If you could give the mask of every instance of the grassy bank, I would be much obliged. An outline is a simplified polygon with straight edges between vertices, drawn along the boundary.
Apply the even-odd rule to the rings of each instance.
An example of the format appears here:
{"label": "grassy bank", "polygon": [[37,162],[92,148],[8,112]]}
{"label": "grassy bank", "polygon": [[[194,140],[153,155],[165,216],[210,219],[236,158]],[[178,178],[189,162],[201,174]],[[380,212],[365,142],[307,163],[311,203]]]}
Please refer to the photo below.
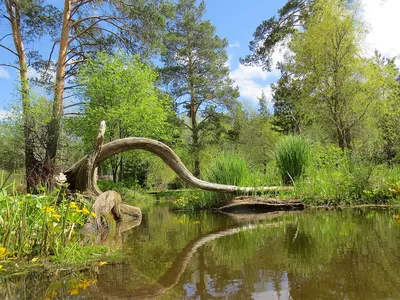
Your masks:
{"label": "grassy bank", "polygon": [[[18,194],[12,187],[8,187],[0,190],[0,269],[2,273],[15,271],[22,266],[26,267],[42,265],[66,265],[83,264],[94,260],[98,260],[108,252],[107,247],[93,246],[83,243],[83,238],[79,231],[90,215],[96,216],[91,210],[91,204],[83,198],[69,199],[62,195],[57,191],[49,194],[44,191],[38,195],[24,194]],[[7,192],[7,190],[14,190],[14,192]]]}
{"label": "grassy bank", "polygon": [[[307,141],[302,141],[297,137],[291,142],[287,136],[282,145],[278,145],[277,149],[274,155],[274,159],[269,162],[265,170],[258,170],[250,167],[242,156],[232,153],[222,155],[216,158],[216,162],[206,171],[204,176],[206,180],[219,183],[253,187],[262,186],[289,185],[294,187],[293,191],[263,194],[268,197],[277,197],[285,199],[298,199],[309,205],[351,205],[374,204],[395,204],[400,203],[400,165],[375,164],[370,160],[360,157],[353,153],[343,151],[333,146],[323,146],[319,144],[306,145]],[[218,193],[200,191],[196,194],[182,195],[174,202],[175,209],[188,210],[196,210],[219,206],[234,196]]]}

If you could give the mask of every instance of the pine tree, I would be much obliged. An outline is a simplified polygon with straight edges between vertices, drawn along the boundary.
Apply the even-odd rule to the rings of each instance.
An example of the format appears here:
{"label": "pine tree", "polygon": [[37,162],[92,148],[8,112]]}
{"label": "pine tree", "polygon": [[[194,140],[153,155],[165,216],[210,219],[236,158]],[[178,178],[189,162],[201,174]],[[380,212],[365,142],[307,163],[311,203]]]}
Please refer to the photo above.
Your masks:
{"label": "pine tree", "polygon": [[204,144],[202,136],[207,129],[210,122],[217,120],[219,115],[223,110],[231,108],[239,94],[238,89],[233,86],[233,82],[229,77],[229,69],[226,64],[227,60],[226,48],[228,44],[227,39],[222,39],[216,35],[214,26],[208,21],[202,20],[205,10],[204,0],[197,6],[195,0],[180,0],[176,7],[176,19],[170,23],[165,39],[166,50],[162,58],[165,65],[163,71],[164,79],[169,91],[175,99],[175,105],[178,112],[185,112],[189,118],[189,123],[184,126],[189,130],[191,137],[190,147],[194,162],[193,172],[195,176],[200,176],[200,163],[199,154]]}

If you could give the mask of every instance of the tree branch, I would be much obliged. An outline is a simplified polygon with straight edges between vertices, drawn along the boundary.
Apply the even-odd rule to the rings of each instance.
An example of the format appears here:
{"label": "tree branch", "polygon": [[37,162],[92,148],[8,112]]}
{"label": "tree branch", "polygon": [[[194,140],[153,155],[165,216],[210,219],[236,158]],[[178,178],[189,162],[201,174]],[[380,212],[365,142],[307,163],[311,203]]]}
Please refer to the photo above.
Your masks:
{"label": "tree branch", "polygon": [[17,67],[15,66],[10,64],[0,63],[0,66],[10,67],[15,69],[19,71],[22,71]]}
{"label": "tree branch", "polygon": [[16,52],[9,48],[1,44],[0,43],[0,47],[5,49],[6,50],[7,50],[16,56],[19,57],[19,56]]}

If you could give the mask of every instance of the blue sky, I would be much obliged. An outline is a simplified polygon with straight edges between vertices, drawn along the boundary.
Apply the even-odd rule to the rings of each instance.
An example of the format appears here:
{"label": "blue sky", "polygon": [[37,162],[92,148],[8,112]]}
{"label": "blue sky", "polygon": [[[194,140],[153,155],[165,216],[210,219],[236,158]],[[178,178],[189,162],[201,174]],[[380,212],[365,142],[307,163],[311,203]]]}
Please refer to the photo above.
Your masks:
{"label": "blue sky", "polygon": [[[249,67],[239,64],[239,58],[249,54],[248,45],[257,26],[264,20],[274,15],[277,11],[286,1],[279,0],[205,0],[207,8],[205,19],[210,19],[212,24],[216,26],[217,34],[228,39],[229,43],[227,50],[231,72],[231,76],[239,87],[241,94],[241,100],[255,106],[262,91],[271,99],[271,93],[270,84],[278,79],[279,73],[276,69],[269,73],[264,71],[259,67]],[[400,0],[360,0],[362,7],[362,14],[369,30],[364,50],[366,56],[370,56],[375,48],[388,57],[400,56],[400,40],[395,33],[400,27],[400,21],[397,15],[400,10]],[[4,115],[4,110],[14,101],[18,101],[18,80],[14,69],[0,67],[0,120]],[[48,53],[50,45],[43,40],[30,46],[43,53]],[[0,49],[0,64],[13,59],[5,50]],[[8,32],[8,25],[4,19],[0,21],[0,38]],[[282,53],[278,51],[274,56],[276,62],[282,59]],[[12,40],[8,39],[5,44],[12,47]],[[46,1],[58,5],[60,0]]]}
{"label": "blue sky", "polygon": [[[248,86],[251,91],[245,91],[243,99],[252,100],[256,101],[256,97],[261,95],[261,88],[269,85],[271,78],[258,70],[248,69],[243,74],[239,68],[239,58],[249,54],[248,45],[257,26],[264,20],[275,14],[278,8],[282,6],[284,0],[273,1],[259,0],[206,0],[207,9],[205,19],[210,19],[212,24],[216,26],[217,34],[221,37],[227,38],[230,44],[227,50],[230,68],[234,72],[232,77],[237,77],[241,83],[241,89],[245,89],[246,79],[251,80]],[[0,67],[0,118],[3,111],[9,106],[12,101],[17,101],[18,97],[17,89],[18,85],[17,75],[14,69]],[[32,45],[36,49],[47,54],[50,45],[43,40]],[[7,60],[12,60],[13,57],[0,48],[0,62]],[[7,25],[4,19],[0,25],[0,30],[1,36],[7,33]],[[12,41],[10,38],[6,44],[12,47]],[[54,5],[56,1],[52,1]]]}

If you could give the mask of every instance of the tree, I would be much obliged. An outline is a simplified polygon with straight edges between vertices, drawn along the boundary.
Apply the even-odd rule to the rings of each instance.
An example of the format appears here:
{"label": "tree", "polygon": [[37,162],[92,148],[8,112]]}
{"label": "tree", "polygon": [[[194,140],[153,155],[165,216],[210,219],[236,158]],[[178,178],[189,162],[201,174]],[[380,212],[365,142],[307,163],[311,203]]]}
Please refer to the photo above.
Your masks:
{"label": "tree", "polygon": [[[13,35],[15,50],[1,44],[1,48],[9,51],[17,57],[19,64],[17,68],[20,73],[22,102],[26,121],[24,126],[26,151],[27,181],[28,186],[37,185],[40,176],[43,183],[47,183],[51,187],[56,164],[56,157],[60,134],[60,127],[63,110],[63,101],[65,97],[70,97],[74,95],[64,95],[65,89],[73,90],[69,80],[73,79],[81,63],[96,54],[99,50],[110,51],[114,48],[123,46],[133,52],[144,52],[149,53],[148,49],[160,48],[160,35],[164,26],[164,13],[168,14],[169,10],[162,0],[124,1],[65,0],[61,14],[54,6],[44,5],[42,0],[17,1],[13,0],[3,0],[5,10],[3,17],[9,21],[11,34],[7,34],[1,38],[0,42],[8,36]],[[52,117],[48,127],[48,137],[44,147],[46,151],[44,161],[38,162],[34,160],[33,154],[34,150],[30,149],[33,144],[29,130],[33,121],[28,112],[29,108],[28,63],[29,58],[34,61],[33,66],[41,71],[42,77],[40,81],[49,84],[53,92],[53,102]],[[38,52],[25,52],[25,42],[50,34],[54,42],[48,60],[41,59]],[[52,63],[52,55],[58,46],[58,56],[56,63]],[[50,82],[52,71],[55,75],[55,82]]]}
{"label": "tree", "polygon": [[[131,136],[140,136],[153,138],[164,141],[169,140],[172,131],[168,121],[171,104],[169,97],[161,93],[154,85],[158,75],[145,64],[139,61],[138,56],[132,57],[121,53],[111,56],[100,52],[97,60],[88,62],[83,66],[78,74],[78,81],[83,87],[83,100],[86,104],[82,108],[82,115],[69,119],[74,132],[84,140],[86,145],[91,146],[92,138],[95,134],[96,125],[103,120],[107,122],[108,128],[105,138],[106,142]],[[116,181],[118,172],[123,173],[123,156],[118,155],[111,158],[111,164],[114,182]]]}
{"label": "tree", "polygon": [[195,176],[200,176],[200,163],[199,154],[204,144],[202,137],[209,124],[217,119],[219,114],[225,109],[232,107],[239,95],[238,88],[233,87],[233,82],[229,77],[229,69],[226,65],[227,57],[225,49],[228,44],[226,39],[222,39],[215,34],[215,27],[208,21],[202,20],[205,10],[204,0],[197,6],[195,0],[180,0],[176,7],[176,19],[169,24],[164,40],[166,49],[162,57],[164,64],[163,75],[169,91],[174,98],[177,111],[186,113],[190,120],[188,124],[184,123],[191,135],[190,149],[193,156],[194,163],[193,172]]}
{"label": "tree", "polygon": [[[37,65],[41,59],[37,51],[26,51],[26,45],[35,40],[47,34],[54,36],[56,33],[56,26],[60,16],[58,9],[51,5],[43,5],[43,1],[39,0],[28,0],[22,1],[8,0],[4,0],[0,2],[0,18],[6,19],[10,25],[9,32],[0,38],[0,48],[9,52],[16,58],[17,63],[11,62],[5,62],[0,65],[13,68],[17,70],[20,78],[20,89],[22,108],[24,140],[24,152],[27,190],[28,191],[39,184],[40,167],[40,163],[35,156],[36,149],[34,148],[35,140],[33,131],[35,127],[35,120],[32,116],[31,109],[31,102],[29,90],[28,73],[28,68]],[[8,37],[12,37],[14,46],[5,45]]]}
{"label": "tree", "polygon": [[84,62],[99,50],[109,50],[116,46],[123,46],[135,52],[143,49],[147,49],[159,44],[159,34],[164,26],[163,7],[163,1],[154,0],[136,1],[107,1],[65,0],[63,14],[60,37],[55,42],[59,47],[59,52],[55,69],[56,77],[55,81],[52,117],[49,127],[49,132],[46,144],[46,156],[43,165],[43,179],[51,184],[55,169],[57,149],[60,131],[60,122],[63,111],[63,102],[66,79],[74,75],[80,64]]}
{"label": "tree", "polygon": [[276,16],[262,22],[257,28],[253,35],[254,39],[250,43],[249,48],[253,53],[240,60],[242,64],[249,65],[256,65],[261,66],[266,70],[270,70],[272,62],[272,55],[275,49],[280,43],[284,42],[286,38],[295,32],[300,28],[304,27],[307,18],[312,11],[312,7],[315,0],[288,0],[286,4],[278,11],[278,19]]}
{"label": "tree", "polygon": [[304,118],[300,114],[297,104],[300,100],[302,91],[301,86],[301,81],[293,78],[285,72],[284,72],[281,77],[276,84],[272,84],[273,97],[274,107],[274,118],[273,122],[277,127],[279,131],[285,134],[295,134],[301,132],[301,124]]}
{"label": "tree", "polygon": [[329,134],[334,138],[341,149],[350,148],[356,128],[361,126],[366,117],[372,112],[385,93],[385,84],[389,80],[379,64],[375,63],[373,59],[366,59],[361,57],[361,49],[360,44],[363,40],[364,30],[355,7],[349,6],[346,0],[331,0],[327,1],[317,0],[314,3],[314,13],[307,18],[307,25],[304,31],[293,34],[293,39],[290,45],[293,55],[287,59],[286,67],[292,79],[299,81],[302,89],[301,98],[296,107],[299,111],[312,117],[314,122],[327,129]]}
{"label": "tree", "polygon": [[262,117],[267,118],[270,116],[270,113],[267,106],[268,100],[264,92],[263,90],[260,98],[256,98],[258,99],[259,108],[259,112]]}

